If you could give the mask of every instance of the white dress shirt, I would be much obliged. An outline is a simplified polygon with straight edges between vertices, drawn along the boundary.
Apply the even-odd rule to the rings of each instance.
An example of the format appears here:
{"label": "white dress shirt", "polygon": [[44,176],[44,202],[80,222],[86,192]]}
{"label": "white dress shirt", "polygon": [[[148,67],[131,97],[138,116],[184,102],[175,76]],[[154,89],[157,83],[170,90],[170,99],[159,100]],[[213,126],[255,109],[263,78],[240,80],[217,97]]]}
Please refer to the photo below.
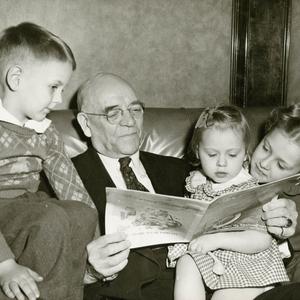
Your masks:
{"label": "white dress shirt", "polygon": [[[118,160],[118,159],[105,156],[99,153],[98,154],[102,162],[110,176],[116,187],[122,189],[127,189],[126,184],[123,178],[122,174],[120,170],[120,164]],[[150,180],[143,165],[142,164],[139,158],[139,151],[129,157],[132,159],[129,165],[132,169],[136,176],[139,182],[145,186],[148,190],[149,192],[154,193],[155,193],[154,189]]]}

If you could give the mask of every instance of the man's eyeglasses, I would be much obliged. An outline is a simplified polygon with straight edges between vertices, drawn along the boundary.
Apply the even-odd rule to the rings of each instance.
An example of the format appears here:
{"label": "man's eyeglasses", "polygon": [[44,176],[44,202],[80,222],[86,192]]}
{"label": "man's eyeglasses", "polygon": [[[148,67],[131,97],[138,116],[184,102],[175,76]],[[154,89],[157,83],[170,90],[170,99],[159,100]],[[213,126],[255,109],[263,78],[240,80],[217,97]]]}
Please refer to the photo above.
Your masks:
{"label": "man's eyeglasses", "polygon": [[124,110],[120,108],[114,108],[110,109],[107,113],[98,113],[82,112],[88,115],[98,116],[102,116],[106,117],[106,118],[109,123],[114,125],[119,123],[121,120],[126,110],[130,113],[131,117],[135,119],[139,119],[143,116],[144,110],[144,104],[142,103],[138,103],[130,106],[125,110]]}

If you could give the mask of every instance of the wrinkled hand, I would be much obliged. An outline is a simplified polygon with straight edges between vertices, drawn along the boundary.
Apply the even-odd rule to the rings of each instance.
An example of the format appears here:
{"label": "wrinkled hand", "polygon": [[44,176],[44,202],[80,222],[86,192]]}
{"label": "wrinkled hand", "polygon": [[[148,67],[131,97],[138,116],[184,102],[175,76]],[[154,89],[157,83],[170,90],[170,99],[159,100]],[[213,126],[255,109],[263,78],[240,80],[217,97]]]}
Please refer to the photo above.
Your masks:
{"label": "wrinkled hand", "polygon": [[206,177],[199,171],[193,171],[190,176],[191,176],[190,183],[192,188],[196,188],[200,185],[205,183],[206,181]]}
{"label": "wrinkled hand", "polygon": [[128,257],[130,249],[130,242],[126,239],[126,235],[120,232],[118,233],[110,234],[102,236],[88,244],[87,248],[88,256],[88,261],[99,274],[101,276],[107,280],[112,280],[116,276],[112,276],[119,272],[127,265],[128,261]]}
{"label": "wrinkled hand", "polygon": [[9,259],[0,263],[0,283],[4,293],[7,297],[11,298],[15,298],[19,300],[24,300],[27,298],[30,300],[34,300],[39,298],[40,294],[36,282],[40,282],[44,279],[40,275],[28,268],[24,266],[17,264],[13,259]]}
{"label": "wrinkled hand", "polygon": [[206,234],[208,235],[203,235],[191,241],[189,245],[188,250],[195,252],[199,252],[202,254],[207,254],[207,252],[215,250],[219,248],[217,244],[217,240],[216,235],[210,234]]}
{"label": "wrinkled hand", "polygon": [[[283,198],[278,199],[274,198],[263,206],[263,210],[264,212],[262,217],[265,221],[269,232],[281,238],[288,238],[292,236],[295,232],[296,227],[297,223],[298,212],[297,212],[295,203],[292,200]],[[291,227],[286,227],[289,218],[292,222]]]}

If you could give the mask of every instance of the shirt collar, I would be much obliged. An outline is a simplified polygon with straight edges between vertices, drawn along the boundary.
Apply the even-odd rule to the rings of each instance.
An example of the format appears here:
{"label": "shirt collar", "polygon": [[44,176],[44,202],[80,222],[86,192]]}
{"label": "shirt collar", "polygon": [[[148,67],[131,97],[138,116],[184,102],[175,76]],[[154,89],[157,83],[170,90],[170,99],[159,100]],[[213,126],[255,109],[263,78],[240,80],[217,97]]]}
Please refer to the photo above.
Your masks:
{"label": "shirt collar", "polygon": [[233,185],[237,185],[243,182],[245,182],[251,179],[252,177],[243,167],[240,172],[233,178],[226,182],[222,183],[213,183],[212,186],[214,190],[221,190],[229,187]]}
{"label": "shirt collar", "polygon": [[132,161],[133,166],[138,167],[139,167],[140,162],[139,155],[139,151],[137,151],[137,152],[130,156]]}
{"label": "shirt collar", "polygon": [[[103,162],[108,164],[112,166],[114,165],[115,166],[118,168],[119,168],[119,158],[112,158],[104,155],[98,152],[98,154]],[[134,164],[132,165],[137,166],[140,164],[139,155],[139,151],[137,151],[137,152],[130,156],[129,156],[131,159],[131,163],[129,164]]]}
{"label": "shirt collar", "polygon": [[2,104],[2,100],[0,98],[0,121],[8,122],[9,123],[23,127],[24,127],[35,130],[38,133],[44,133],[51,123],[51,120],[50,120],[46,118],[45,119],[41,121],[29,120],[24,123],[26,124],[23,124],[14,116],[4,108]]}

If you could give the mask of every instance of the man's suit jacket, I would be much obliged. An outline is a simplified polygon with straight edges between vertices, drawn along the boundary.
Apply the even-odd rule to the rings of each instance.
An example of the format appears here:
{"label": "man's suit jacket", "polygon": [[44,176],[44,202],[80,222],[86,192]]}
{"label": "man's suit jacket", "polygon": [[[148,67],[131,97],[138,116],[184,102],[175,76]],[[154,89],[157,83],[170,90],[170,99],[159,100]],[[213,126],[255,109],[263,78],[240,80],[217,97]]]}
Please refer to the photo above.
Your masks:
{"label": "man's suit jacket", "polygon": [[[100,286],[100,284],[96,284],[88,286],[84,293],[92,295],[94,293],[127,299],[141,299],[141,288],[143,284],[155,281],[157,273],[161,267],[154,257],[152,249],[146,247],[130,251],[129,262],[125,269],[121,271],[117,279],[111,282],[109,286]],[[178,196],[184,196],[184,191],[185,179],[188,175],[191,167],[184,161],[178,158],[168,157],[140,151],[140,159],[144,167],[156,193]],[[104,233],[106,196],[105,191],[105,187],[116,187],[101,161],[96,151],[92,148],[88,148],[86,152],[74,158],[73,162],[85,186],[96,206],[99,214],[99,218],[100,230],[102,234]],[[91,296],[84,299],[93,299]]]}

